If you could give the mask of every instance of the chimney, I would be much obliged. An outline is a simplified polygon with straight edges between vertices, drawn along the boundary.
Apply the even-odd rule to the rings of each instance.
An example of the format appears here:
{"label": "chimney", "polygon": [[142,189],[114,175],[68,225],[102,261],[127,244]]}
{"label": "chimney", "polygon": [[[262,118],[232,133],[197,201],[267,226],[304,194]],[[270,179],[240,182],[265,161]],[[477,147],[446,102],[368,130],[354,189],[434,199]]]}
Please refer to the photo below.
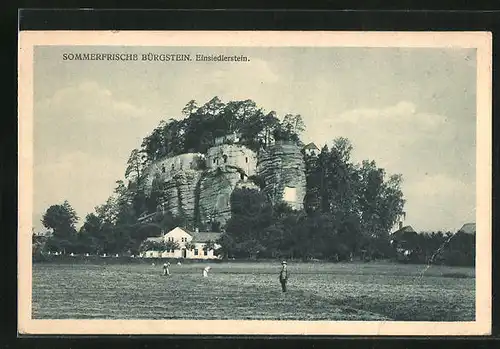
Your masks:
{"label": "chimney", "polygon": [[199,233],[199,228],[195,228],[195,233]]}

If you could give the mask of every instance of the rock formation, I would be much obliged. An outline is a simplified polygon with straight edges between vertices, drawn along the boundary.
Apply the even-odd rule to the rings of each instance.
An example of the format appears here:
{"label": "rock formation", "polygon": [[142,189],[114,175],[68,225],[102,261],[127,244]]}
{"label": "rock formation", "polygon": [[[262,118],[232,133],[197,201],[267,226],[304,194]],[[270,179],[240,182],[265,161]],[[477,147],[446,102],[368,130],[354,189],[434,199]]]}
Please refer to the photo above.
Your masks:
{"label": "rock formation", "polygon": [[[264,191],[274,204],[284,199],[295,209],[302,209],[306,186],[304,162],[300,147],[295,144],[274,144],[258,155],[243,145],[237,144],[221,144],[208,149],[207,154],[183,154],[173,158],[163,159],[152,165],[148,170],[146,183],[153,183],[153,178],[161,183],[161,192],[159,209],[167,210],[176,215],[182,215],[195,224],[217,221],[224,225],[231,216],[230,197],[235,188],[245,187],[259,189],[248,177],[258,174],[266,183]],[[152,192],[150,184],[147,192]]]}
{"label": "rock formation", "polygon": [[264,180],[265,184],[264,192],[268,195],[274,205],[283,200],[295,209],[299,210],[303,208],[303,202],[306,192],[306,184],[305,165],[303,155],[299,146],[289,143],[276,143],[260,153],[259,156],[257,170],[258,175]]}

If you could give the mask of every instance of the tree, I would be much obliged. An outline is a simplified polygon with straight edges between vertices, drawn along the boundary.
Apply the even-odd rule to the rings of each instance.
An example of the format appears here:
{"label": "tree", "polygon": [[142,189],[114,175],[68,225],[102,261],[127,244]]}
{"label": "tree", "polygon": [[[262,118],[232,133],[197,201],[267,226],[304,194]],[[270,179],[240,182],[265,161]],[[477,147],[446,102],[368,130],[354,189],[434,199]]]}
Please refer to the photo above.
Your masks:
{"label": "tree", "polygon": [[221,246],[218,250],[217,253],[221,255],[226,259],[233,256],[235,252],[236,248],[236,244],[234,240],[231,236],[231,235],[227,233],[223,233],[219,239],[218,238],[217,243]]}
{"label": "tree", "polygon": [[105,203],[96,207],[95,209],[97,216],[101,219],[103,223],[111,224],[111,225],[115,224],[119,213],[118,210],[118,206],[116,197],[110,195]]}
{"label": "tree", "polygon": [[140,186],[140,182],[144,171],[144,164],[141,152],[137,149],[133,149],[131,153],[127,162],[127,167],[125,173],[125,177],[131,181],[136,182],[137,185]]}
{"label": "tree", "polygon": [[[387,255],[391,253],[388,235],[398,216],[402,214],[404,203],[403,194],[400,187],[402,179],[401,175],[392,175],[387,180],[385,170],[377,167],[374,161],[364,161],[360,164],[351,163],[351,155],[353,147],[349,140],[341,137],[334,140],[330,150],[326,144],[317,157],[309,157],[305,155],[307,192],[305,198],[305,209],[315,228],[326,233],[319,239],[324,242],[321,247],[337,244],[338,248],[329,250],[321,249],[323,254],[334,253],[341,258],[348,253],[362,253],[374,257]],[[331,218],[330,223],[324,214]]]}
{"label": "tree", "polygon": [[301,116],[299,115],[286,114],[283,121],[283,128],[291,135],[295,135],[300,136],[300,135],[305,129],[305,125],[303,121]]}
{"label": "tree", "polygon": [[179,250],[180,248],[180,246],[178,242],[174,241],[166,241],[164,244],[164,250],[171,250],[171,251],[175,250]]}
{"label": "tree", "polygon": [[188,250],[192,250],[196,248],[196,245],[195,244],[191,242],[187,242],[185,245],[186,249]]}
{"label": "tree", "polygon": [[227,223],[226,230],[232,244],[227,246],[231,247],[231,252],[236,254],[240,253],[247,256],[254,256],[259,251],[263,250],[263,245],[261,242],[263,238],[262,234],[272,223],[272,207],[265,196],[260,192],[253,189],[242,188],[240,189],[235,189],[231,195],[231,217]]}
{"label": "tree", "polygon": [[85,221],[83,225],[80,230],[79,237],[79,242],[82,249],[86,249],[85,253],[86,252],[99,253],[103,250],[104,242],[106,238],[103,234],[103,225],[104,223],[101,217],[100,217],[94,213],[91,213],[86,216]]}
{"label": "tree", "polygon": [[146,240],[142,242],[139,248],[140,253],[141,252],[148,251],[162,251],[164,250],[166,245],[162,242],[151,240]]}
{"label": "tree", "polygon": [[54,237],[68,239],[74,237],[76,230],[75,225],[78,220],[78,216],[67,200],[61,205],[53,205],[49,207],[44,215],[43,214],[42,221],[43,225],[48,229],[51,229]]}
{"label": "tree", "polygon": [[182,114],[186,117],[188,117],[195,112],[198,108],[197,102],[194,100],[190,100],[182,110]]}
{"label": "tree", "polygon": [[215,249],[215,242],[211,240],[209,240],[204,244],[203,249],[207,251]]}
{"label": "tree", "polygon": [[129,190],[127,188],[122,180],[119,180],[115,182],[117,185],[114,190],[114,193],[116,197],[116,206],[117,211],[116,224],[134,224],[137,220],[138,216],[142,213],[142,207],[138,212],[134,206],[134,201],[136,197],[137,192]]}

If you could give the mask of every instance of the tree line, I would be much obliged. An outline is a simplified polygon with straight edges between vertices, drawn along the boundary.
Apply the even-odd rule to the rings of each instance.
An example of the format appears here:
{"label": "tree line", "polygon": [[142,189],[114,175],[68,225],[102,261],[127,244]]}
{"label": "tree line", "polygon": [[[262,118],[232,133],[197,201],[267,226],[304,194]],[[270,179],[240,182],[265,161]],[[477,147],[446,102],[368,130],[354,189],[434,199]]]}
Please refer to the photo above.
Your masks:
{"label": "tree line", "polygon": [[[305,126],[300,115],[287,114],[281,121],[274,112],[266,113],[251,100],[223,103],[215,97],[200,107],[192,100],[182,109],[184,119],[163,122],[143,139],[141,149],[132,150],[125,172],[125,180],[118,180],[113,193],[103,204],[96,207],[94,212],[87,214],[80,229],[75,229],[79,217],[68,202],[49,206],[42,219],[43,225],[53,233],[48,237],[33,236],[34,254],[43,251],[102,254],[137,254],[150,247],[144,240],[179,226],[194,229],[218,231],[223,230],[222,238],[218,242],[222,247],[217,253],[230,258],[279,258],[336,260],[398,258],[398,245],[391,239],[390,231],[403,211],[405,200],[401,189],[402,175],[389,175],[373,161],[366,160],[359,163],[351,161],[353,147],[348,139],[336,138],[330,146],[325,145],[317,155],[303,154],[306,167],[306,194],[302,210],[294,210],[283,202],[273,205],[262,191],[247,189],[235,189],[231,196],[231,217],[224,228],[215,222],[206,227],[181,214],[176,216],[169,212],[158,212],[157,207],[161,200],[161,186],[146,193],[143,186],[145,168],[158,159],[188,152],[204,152],[215,143],[215,138],[236,132],[242,136],[239,142],[256,151],[266,147],[271,141],[284,140],[301,144],[300,135]],[[413,241],[412,254],[401,260],[416,262],[471,263],[471,241],[436,234],[431,239],[419,234]],[[151,223],[139,223],[139,218],[146,213],[154,214]],[[261,177],[255,176],[251,179],[261,187],[266,185]],[[431,254],[445,244],[438,256]],[[176,246],[156,246],[165,250]]]}
{"label": "tree line", "polygon": [[347,260],[356,256],[364,255],[370,258],[382,258],[390,256],[389,234],[397,219],[403,214],[404,198],[400,187],[402,179],[400,175],[387,176],[384,170],[377,167],[375,161],[364,161],[360,164],[354,164],[351,160],[352,144],[346,138],[337,138],[329,149],[326,144],[317,155],[304,155],[306,163],[306,194],[303,210],[294,210],[284,202],[273,206],[268,198],[260,191],[248,189],[238,189],[233,192],[231,198],[231,218],[227,224],[222,245],[226,254],[241,257],[275,257],[309,259]]}

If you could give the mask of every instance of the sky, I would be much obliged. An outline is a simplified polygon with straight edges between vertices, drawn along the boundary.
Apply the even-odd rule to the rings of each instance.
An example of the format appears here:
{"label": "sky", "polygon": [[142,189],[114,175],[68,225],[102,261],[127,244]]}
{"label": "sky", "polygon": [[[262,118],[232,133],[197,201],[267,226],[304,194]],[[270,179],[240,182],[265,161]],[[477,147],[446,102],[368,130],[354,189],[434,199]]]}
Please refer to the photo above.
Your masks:
{"label": "sky", "polygon": [[[49,206],[68,200],[79,216],[81,226],[85,217],[112,194],[116,180],[123,179],[127,160],[132,149],[139,147],[143,139],[164,119],[179,118],[186,103],[193,99],[201,105],[217,95],[223,102],[251,99],[267,111],[275,110],[281,118],[287,113],[300,114],[307,126],[302,138],[305,143],[313,142],[320,147],[338,137],[346,137],[353,143],[353,161],[374,160],[390,174],[402,174],[405,200],[406,223],[418,231],[455,231],[468,222],[475,222],[476,100],[476,49],[323,47],[238,48],[112,47],[85,47],[39,46],[35,48],[34,79],[34,187],[33,225],[37,231],[43,230],[40,219]],[[245,55],[250,61],[237,63],[221,62],[63,61],[62,53],[93,53],[171,53]]]}

